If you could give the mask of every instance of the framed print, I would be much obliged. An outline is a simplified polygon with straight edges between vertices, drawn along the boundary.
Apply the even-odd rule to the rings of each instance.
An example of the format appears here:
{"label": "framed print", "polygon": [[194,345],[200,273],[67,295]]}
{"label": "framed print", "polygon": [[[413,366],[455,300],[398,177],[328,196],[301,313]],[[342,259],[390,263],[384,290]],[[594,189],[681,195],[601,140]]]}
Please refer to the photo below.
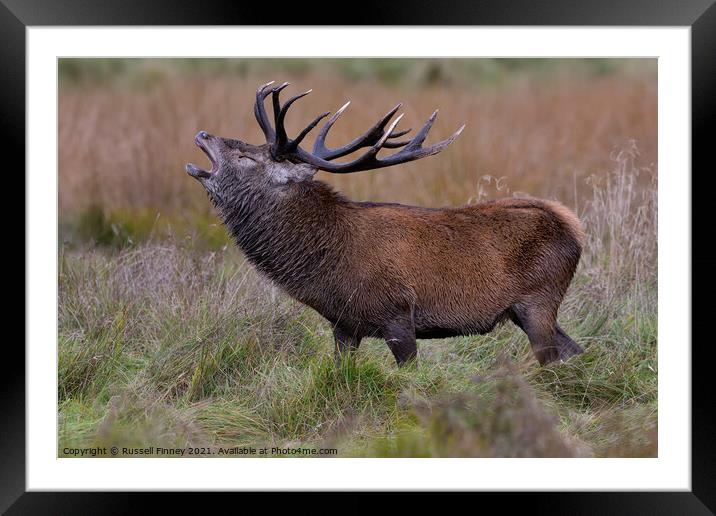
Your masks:
{"label": "framed print", "polygon": [[[712,420],[705,374],[710,348],[695,336],[709,304],[692,297],[692,266],[711,262],[690,253],[700,226],[708,232],[707,187],[693,188],[690,168],[703,167],[712,117],[716,10],[708,1],[661,9],[637,3],[596,7],[514,5],[509,12],[496,3],[416,11],[411,20],[390,11],[353,25],[266,26],[232,7],[172,9],[7,2],[2,10],[8,83],[2,95],[10,142],[23,171],[26,196],[26,350],[7,374],[2,507],[16,513],[101,506],[124,512],[116,491],[517,491],[532,509],[589,514],[631,507],[632,512],[708,514],[714,510]],[[709,291],[709,275],[693,291]]]}

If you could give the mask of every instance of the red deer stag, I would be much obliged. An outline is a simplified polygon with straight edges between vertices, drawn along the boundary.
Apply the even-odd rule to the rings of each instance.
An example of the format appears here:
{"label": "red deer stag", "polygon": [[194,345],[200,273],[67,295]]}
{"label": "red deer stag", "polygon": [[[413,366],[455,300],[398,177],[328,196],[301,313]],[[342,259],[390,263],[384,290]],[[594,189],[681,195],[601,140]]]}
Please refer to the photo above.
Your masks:
{"label": "red deer stag", "polygon": [[[357,349],[363,337],[383,337],[399,365],[417,356],[416,339],[488,333],[499,323],[509,318],[527,334],[535,356],[542,365],[580,353],[582,349],[556,324],[557,311],[577,266],[584,237],[578,218],[560,203],[547,200],[511,198],[460,207],[436,209],[385,203],[351,201],[312,177],[319,170],[335,173],[350,173],[397,165],[439,153],[457,138],[464,126],[444,141],[423,148],[423,143],[436,117],[437,110],[411,140],[396,140],[409,131],[395,131],[402,115],[390,121],[403,104],[398,104],[361,136],[338,148],[326,147],[326,135],[349,104],[344,105],[321,127],[311,153],[298,146],[305,137],[329,112],[319,115],[293,139],[289,138],[283,125],[290,105],[311,91],[292,97],[282,105],[278,96],[288,83],[275,87],[270,82],[257,90],[254,113],[268,143],[257,146],[199,131],[194,140],[210,160],[211,171],[188,164],[185,170],[204,186],[213,204],[248,260],[292,297],[316,310],[332,324],[337,356]],[[332,161],[363,148],[368,150],[350,162]],[[272,127],[263,102],[272,96],[274,123]],[[400,148],[389,156],[377,158],[378,151],[387,148]]]}

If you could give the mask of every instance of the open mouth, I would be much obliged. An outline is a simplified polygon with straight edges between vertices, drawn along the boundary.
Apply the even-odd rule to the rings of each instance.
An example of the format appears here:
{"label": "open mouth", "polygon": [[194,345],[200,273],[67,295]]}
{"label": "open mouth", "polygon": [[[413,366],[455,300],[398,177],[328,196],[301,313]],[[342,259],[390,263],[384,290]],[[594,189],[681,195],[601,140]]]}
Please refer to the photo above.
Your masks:
{"label": "open mouth", "polygon": [[217,171],[218,167],[217,161],[213,155],[212,152],[206,144],[206,140],[210,137],[205,131],[200,131],[195,138],[195,143],[207,156],[211,164],[211,169],[208,171],[197,166],[192,163],[186,164],[186,170],[188,174],[195,178],[209,178]]}

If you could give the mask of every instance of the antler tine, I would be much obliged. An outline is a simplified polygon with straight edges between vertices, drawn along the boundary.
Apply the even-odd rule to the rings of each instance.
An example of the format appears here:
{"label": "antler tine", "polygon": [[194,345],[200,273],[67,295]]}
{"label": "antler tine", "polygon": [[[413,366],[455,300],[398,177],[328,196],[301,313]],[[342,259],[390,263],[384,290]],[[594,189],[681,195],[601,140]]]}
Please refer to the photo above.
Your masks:
{"label": "antler tine", "polygon": [[[308,91],[292,97],[287,101],[283,105],[277,113],[276,117],[275,126],[277,137],[277,147],[282,148],[287,144],[289,140],[284,127],[284,121],[288,110],[295,101],[309,94],[313,90],[308,90]],[[274,99],[278,98],[278,93],[276,91]]]}
{"label": "antler tine", "polygon": [[328,132],[338,119],[348,107],[352,101],[348,101],[339,109],[336,112],[323,126],[319,132],[316,138],[313,149],[313,154],[318,155],[330,151],[325,146],[325,139]]}
{"label": "antler tine", "polygon": [[[312,152],[313,155],[325,160],[331,160],[351,153],[362,147],[368,147],[373,145],[382,138],[385,126],[400,108],[403,104],[399,103],[385,115],[373,126],[362,135],[345,145],[341,147],[330,149],[325,146],[325,138],[329,130],[338,118],[347,107],[349,103],[346,103],[322,128],[317,137]],[[403,146],[403,142],[392,142],[388,145],[392,148]],[[407,133],[407,131],[402,131],[396,135],[390,135],[389,138],[393,138],[398,137]]]}
{"label": "antler tine", "polygon": [[390,138],[393,131],[399,122],[404,116],[404,114],[400,114],[391,124],[388,129],[387,129],[379,140],[371,147],[372,154],[376,154],[385,144],[388,138]]}
{"label": "antler tine", "polygon": [[438,109],[436,109],[431,115],[421,129],[413,138],[408,144],[405,150],[419,148],[425,139],[434,122],[437,117]]}
{"label": "antler tine", "polygon": [[305,128],[301,132],[296,138],[292,140],[291,144],[292,148],[296,148],[309,132],[317,125],[319,121],[326,117],[331,112],[324,112],[318,116]]}
{"label": "antler tine", "polygon": [[402,147],[410,143],[410,140],[407,140],[395,142],[392,142],[389,140],[394,139],[409,133],[411,129],[404,130],[392,133],[388,138],[388,140],[384,143],[383,148],[397,148]]}
{"label": "antler tine", "polygon": [[309,131],[313,129],[321,119],[325,117],[329,112],[324,113],[312,121],[299,135],[296,139],[292,140],[288,138],[285,128],[284,123],[286,115],[289,109],[294,102],[312,92],[312,90],[293,96],[281,106],[280,101],[280,91],[290,84],[285,83],[280,86],[272,90],[273,96],[273,106],[274,112],[276,137],[272,147],[272,153],[275,158],[279,158],[294,151]]}
{"label": "antler tine", "polygon": [[410,128],[405,130],[399,131],[394,133],[389,136],[389,139],[394,138],[395,138],[406,135],[407,134],[412,130]]}
{"label": "antler tine", "polygon": [[278,121],[278,117],[281,109],[279,96],[281,91],[287,87],[291,83],[285,82],[282,84],[272,89],[270,93],[272,94],[272,100],[274,116],[274,123],[276,124]]}
{"label": "antler tine", "polygon": [[256,99],[254,107],[254,114],[266,138],[267,142],[272,143],[275,139],[275,133],[269,121],[269,119],[265,109],[264,102],[265,98],[270,94],[272,90],[266,91],[268,87],[274,83],[274,81],[270,81],[257,89],[256,95]]}
{"label": "antler tine", "polygon": [[451,136],[444,140],[428,147],[419,149],[419,155],[412,159],[418,159],[427,156],[436,154],[440,152],[445,148],[454,142],[457,138],[462,132],[466,126],[466,124],[462,124]]}

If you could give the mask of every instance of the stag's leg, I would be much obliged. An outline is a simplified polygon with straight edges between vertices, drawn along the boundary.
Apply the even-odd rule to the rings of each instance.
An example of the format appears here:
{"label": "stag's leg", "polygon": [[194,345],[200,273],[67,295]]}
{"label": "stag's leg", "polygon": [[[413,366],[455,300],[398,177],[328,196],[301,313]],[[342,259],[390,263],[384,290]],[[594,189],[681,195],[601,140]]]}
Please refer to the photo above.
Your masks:
{"label": "stag's leg", "polygon": [[512,306],[512,311],[511,318],[528,336],[533,352],[541,365],[545,365],[558,359],[559,357],[559,352],[556,341],[556,309],[544,306],[538,303],[519,303]]}
{"label": "stag's leg", "polygon": [[335,326],[333,331],[335,343],[335,356],[336,362],[340,362],[344,357],[351,357],[358,348],[362,339],[362,336],[357,334],[355,331],[351,331],[341,327]]}
{"label": "stag's leg", "polygon": [[565,361],[572,356],[582,353],[584,350],[562,330],[560,326],[556,324],[556,344],[559,351],[559,360]]}
{"label": "stag's leg", "polygon": [[402,366],[407,362],[413,360],[417,357],[417,348],[414,324],[411,314],[407,314],[395,318],[382,329],[383,337],[394,356],[398,366]]}

